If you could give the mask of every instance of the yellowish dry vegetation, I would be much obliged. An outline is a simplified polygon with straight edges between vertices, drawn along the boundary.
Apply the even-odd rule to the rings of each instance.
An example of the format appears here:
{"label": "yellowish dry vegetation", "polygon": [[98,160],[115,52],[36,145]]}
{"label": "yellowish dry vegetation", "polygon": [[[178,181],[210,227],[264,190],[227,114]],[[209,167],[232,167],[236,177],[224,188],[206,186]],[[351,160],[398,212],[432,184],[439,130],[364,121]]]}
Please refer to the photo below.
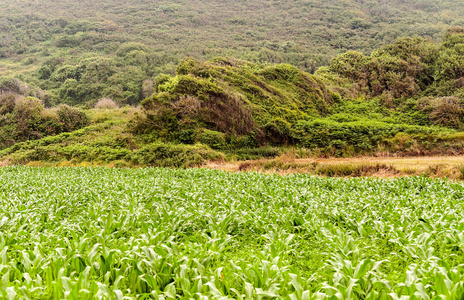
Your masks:
{"label": "yellowish dry vegetation", "polygon": [[224,170],[233,172],[244,171],[255,171],[267,173],[277,173],[283,175],[293,173],[311,173],[324,176],[345,176],[396,177],[415,175],[421,175],[431,177],[446,177],[454,179],[463,179],[464,156],[435,156],[413,157],[365,157],[343,158],[310,158],[300,159],[290,158],[285,155],[275,159],[264,159],[242,162],[212,162],[206,165],[206,168]]}

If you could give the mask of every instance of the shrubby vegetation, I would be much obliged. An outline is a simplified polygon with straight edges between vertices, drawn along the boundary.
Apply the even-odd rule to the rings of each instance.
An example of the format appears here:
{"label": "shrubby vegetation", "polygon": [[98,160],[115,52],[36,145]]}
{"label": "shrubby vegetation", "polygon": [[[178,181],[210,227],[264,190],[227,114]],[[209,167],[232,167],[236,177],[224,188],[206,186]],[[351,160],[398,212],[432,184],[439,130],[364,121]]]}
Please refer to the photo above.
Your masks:
{"label": "shrubby vegetation", "polygon": [[421,97],[444,97],[455,96],[461,99],[464,94],[464,62],[461,58],[464,45],[464,27],[450,28],[446,33],[442,43],[436,43],[420,38],[403,38],[390,45],[381,48],[375,51],[369,56],[353,51],[349,51],[334,58],[328,68],[319,69],[318,74],[332,80],[335,86],[337,76],[347,80],[346,85],[342,90],[348,95],[365,95],[371,97],[380,97],[385,105],[391,107],[400,107],[405,104],[405,100],[415,99],[419,101]]}
{"label": "shrubby vegetation", "polygon": [[78,109],[63,104],[53,109],[46,109],[41,102],[37,98],[20,96],[12,94],[0,94],[0,149],[2,149],[23,141],[40,139],[45,136],[58,134],[62,132],[70,132],[84,127],[89,125],[89,120],[86,114]]}
{"label": "shrubby vegetation", "polygon": [[0,151],[0,157],[8,159],[11,164],[26,164],[31,162],[52,163],[68,163],[72,165],[87,164],[109,164],[120,167],[146,166],[165,167],[173,167],[182,168],[200,166],[208,161],[224,161],[225,155],[201,144],[193,145],[169,144],[157,142],[153,143],[147,143],[141,142],[125,131],[125,124],[131,112],[129,108],[102,112],[98,110],[88,112],[93,124],[84,128],[51,136],[16,143],[10,147]]}
{"label": "shrubby vegetation", "polygon": [[430,134],[444,132],[439,128],[433,128],[402,124],[395,124],[383,122],[367,120],[361,120],[350,122],[338,122],[327,119],[317,119],[307,122],[300,122],[298,125],[303,137],[302,144],[307,147],[319,147],[321,148],[330,147],[342,149],[348,146],[353,146],[357,148],[356,150],[368,150],[374,147],[386,138],[395,136],[399,133],[414,134]]}
{"label": "shrubby vegetation", "polygon": [[[136,10],[149,19],[147,3],[127,3],[120,9],[133,19],[128,21],[110,9],[105,9],[108,19],[56,19],[43,28],[46,17],[36,16],[32,18],[38,32],[27,41],[26,51],[13,51],[16,44],[0,45],[3,57],[0,61],[9,74],[0,79],[1,149],[21,143],[16,154],[7,149],[4,155],[13,161],[25,163],[32,160],[123,161],[129,165],[146,164],[150,161],[134,154],[151,147],[176,155],[180,150],[188,159],[167,163],[174,166],[197,165],[220,152],[226,157],[240,159],[278,156],[285,147],[304,147],[316,155],[348,155],[395,151],[403,154],[443,152],[460,153],[461,139],[450,139],[464,130],[464,62],[462,58],[464,43],[464,31],[457,16],[447,21],[448,31],[419,33],[414,37],[402,37],[369,53],[380,41],[350,46],[351,50],[329,58],[304,57],[304,62],[295,57],[313,47],[295,30],[295,42],[260,45],[258,36],[270,38],[274,29],[264,26],[260,35],[256,30],[246,34],[254,48],[244,46],[238,29],[237,39],[225,48],[222,38],[215,38],[216,46],[209,45],[210,31],[207,38],[198,35],[203,49],[217,49],[199,53],[193,49],[201,44],[191,42],[186,48],[192,57],[185,59],[185,53],[166,46],[166,33],[160,35],[161,44],[153,44],[153,39],[145,39],[148,28],[131,10]],[[352,18],[345,33],[356,32],[362,34],[383,32],[380,25],[393,17],[392,7],[378,9],[378,2],[367,2],[356,14],[364,13],[364,17]],[[190,4],[182,1],[175,5],[155,4],[157,20],[151,32],[159,32],[164,24],[189,28],[184,21],[186,9]],[[27,142],[79,129],[91,125],[84,134],[89,141],[77,135],[65,143],[30,150]],[[412,8],[411,20],[416,20],[416,11],[431,18],[445,18],[443,2],[432,7],[427,1],[407,4],[400,0],[395,8]],[[331,23],[335,28],[348,20],[343,18],[329,22],[328,14],[336,11],[339,16],[352,16],[345,2],[326,1],[321,26]],[[216,24],[216,17],[195,19],[195,13],[205,14],[226,4],[213,2],[202,12],[191,10],[192,33]],[[4,21],[13,36],[20,41],[28,25],[13,11],[11,18]],[[231,14],[229,28],[257,28],[253,21]],[[318,12],[318,8],[295,0],[291,7],[303,8],[292,17]],[[280,16],[290,3],[273,3],[274,16]],[[258,20],[265,9],[263,0],[255,4]],[[335,33],[330,30],[330,41],[338,41],[342,26]],[[169,31],[179,46],[188,41]],[[227,10],[248,4],[235,1]],[[153,165],[162,165],[161,159],[153,158]],[[313,74],[306,72],[326,63]],[[98,128],[99,132],[95,139],[89,135]],[[409,141],[395,146],[394,141],[405,140]],[[140,105],[140,109],[118,108]],[[139,32],[130,31],[131,26],[137,26]],[[269,25],[270,19],[263,18],[262,23]],[[37,47],[31,44],[41,36]],[[99,8],[105,3],[89,4]],[[357,39],[339,38],[356,43]],[[47,9],[59,9],[50,3]],[[288,18],[274,20],[279,24]],[[322,27],[315,27],[316,36]],[[219,54],[228,54],[204,61]],[[116,118],[110,117],[107,111],[115,114]],[[337,52],[325,50],[326,55]],[[12,22],[22,26],[11,27]],[[12,11],[9,3],[5,10]],[[236,40],[241,46],[233,47]]]}
{"label": "shrubby vegetation", "polygon": [[[149,89],[152,95],[141,102],[140,109],[124,108],[119,110],[117,102],[109,98],[102,98],[95,104],[96,110],[88,109],[85,113],[93,116],[90,122],[83,112],[65,105],[50,109],[44,107],[48,102],[38,100],[30,95],[49,95],[40,89],[35,89],[15,79],[3,80],[1,109],[4,134],[3,147],[15,145],[0,154],[14,163],[26,163],[37,160],[48,161],[103,162],[120,161],[122,165],[188,166],[199,165],[210,159],[275,157],[282,153],[281,147],[295,146],[308,148],[313,155],[346,156],[381,152],[414,155],[449,153],[455,154],[462,153],[462,140],[459,134],[463,129],[464,111],[459,78],[443,79],[438,63],[443,55],[442,46],[416,38],[406,38],[376,51],[370,56],[348,53],[336,57],[328,68],[321,68],[316,75],[311,75],[287,64],[268,65],[227,58],[218,58],[205,62],[191,58],[183,60],[177,67],[175,75],[160,75],[151,81]],[[453,40],[456,45],[463,34],[456,29],[449,32],[443,45]],[[35,142],[14,144],[23,141],[32,140],[73,130],[72,135],[60,135]],[[395,68],[386,68],[393,60]],[[83,131],[73,131],[89,124]],[[95,139],[92,135],[95,130],[99,132]],[[66,137],[67,141],[61,141],[59,137]],[[444,87],[454,86],[445,92]]]}
{"label": "shrubby vegetation", "polygon": [[[381,144],[400,133],[417,136],[424,135],[450,134],[456,130],[463,130],[461,126],[464,116],[464,110],[459,96],[440,96],[429,91],[429,87],[439,83],[432,80],[408,94],[401,94],[399,90],[405,79],[393,76],[394,72],[382,66],[371,73],[388,78],[397,84],[384,85],[384,90],[377,94],[367,89],[378,79],[365,78],[366,85],[362,86],[363,81],[350,75],[355,70],[364,76],[369,76],[370,59],[378,62],[375,58],[365,57],[361,59],[366,67],[353,65],[353,57],[348,53],[335,58],[329,69],[321,69],[315,77],[286,64],[267,66],[231,59],[217,59],[204,63],[190,58],[180,63],[175,76],[164,75],[157,78],[154,85],[155,94],[142,102],[142,109],[132,121],[130,130],[148,141],[157,140],[189,144],[200,142],[218,150],[228,150],[273,145],[296,145],[311,148],[326,148],[328,153],[350,155],[359,152],[375,152]],[[411,48],[432,48],[437,46],[420,39],[403,39],[388,47],[397,58],[412,53]],[[334,80],[338,76],[347,83],[345,87]],[[423,76],[416,75],[410,81],[414,83]],[[411,66],[410,69],[419,70],[419,66]],[[340,61],[344,61],[342,66],[337,69],[334,65],[341,65]],[[387,51],[381,48],[376,53]],[[450,90],[451,95],[455,95],[455,90]],[[398,67],[397,72],[404,70]]]}
{"label": "shrubby vegetation", "polygon": [[[103,97],[109,97],[121,104],[137,103],[151,94],[153,78],[163,73],[174,75],[177,63],[188,55],[200,60],[208,60],[220,56],[234,57],[257,63],[287,63],[311,73],[328,64],[333,57],[348,50],[354,50],[367,55],[375,49],[405,36],[416,36],[440,42],[445,28],[464,25],[464,8],[458,2],[449,0],[437,1],[430,0],[392,1],[386,3],[370,0],[364,1],[316,0],[276,1],[270,0],[248,1],[217,0],[203,1],[180,0],[173,3],[169,1],[127,1],[123,0],[83,1],[64,0],[59,2],[48,0],[2,0],[0,16],[0,75],[16,77],[27,83],[50,92],[53,103],[82,104],[88,102],[90,106]],[[441,63],[449,66],[461,59],[458,52],[449,54]],[[443,76],[450,76],[445,70]]]}
{"label": "shrubby vegetation", "polygon": [[248,147],[252,147],[271,142],[278,144],[293,142],[296,136],[295,125],[299,120],[308,120],[312,117],[326,114],[329,106],[335,101],[339,100],[339,96],[329,91],[318,79],[291,66],[284,64],[266,67],[238,60],[219,59],[205,63],[188,58],[179,65],[175,76],[162,76],[156,80],[154,96],[142,102],[143,113],[138,115],[132,125],[132,132],[144,135],[149,139],[161,138],[170,141],[179,141],[185,143],[203,142],[216,149]]}

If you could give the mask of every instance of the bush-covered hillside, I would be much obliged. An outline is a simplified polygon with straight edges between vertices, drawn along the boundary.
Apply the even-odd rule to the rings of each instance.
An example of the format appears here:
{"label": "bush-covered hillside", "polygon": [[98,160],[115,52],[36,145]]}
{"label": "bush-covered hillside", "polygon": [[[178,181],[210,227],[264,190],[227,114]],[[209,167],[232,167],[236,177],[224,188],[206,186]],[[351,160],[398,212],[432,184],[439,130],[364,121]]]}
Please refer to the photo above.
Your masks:
{"label": "bush-covered hillside", "polygon": [[[31,84],[27,84],[16,78],[3,78],[0,82],[0,128],[2,135],[0,142],[0,157],[16,163],[25,163],[36,160],[80,162],[84,161],[107,162],[120,161],[122,165],[188,166],[200,164],[209,159],[247,158],[277,156],[288,147],[309,148],[309,155],[329,155],[345,156],[376,153],[401,155],[448,154],[464,154],[464,59],[464,28],[456,27],[446,31],[442,42],[434,42],[420,38],[402,38],[367,55],[357,51],[349,51],[333,58],[329,66],[320,68],[313,75],[289,64],[258,63],[232,58],[217,58],[207,61],[188,58],[181,61],[173,74],[154,76],[144,88],[145,99],[139,108],[118,108],[124,101],[115,101],[108,97],[95,102],[91,101],[81,110],[64,105],[49,109],[56,99],[54,95]],[[89,72],[105,72],[105,68],[81,68],[81,81],[67,78],[58,88],[72,82],[89,92],[93,88],[85,81]],[[80,103],[78,94],[69,94],[70,104]],[[116,73],[134,79],[140,72],[133,73]],[[96,90],[101,91],[106,87],[104,83]],[[137,48],[143,44],[130,44]],[[130,88],[123,92],[130,95]]]}
{"label": "bush-covered hillside", "polygon": [[224,148],[229,142],[243,147],[272,142],[279,144],[293,142],[296,135],[295,129],[298,122],[311,119],[317,116],[326,115],[329,107],[336,101],[340,101],[339,95],[331,92],[316,78],[292,66],[284,64],[265,67],[244,61],[225,59],[218,59],[205,63],[188,58],[179,65],[175,76],[162,76],[156,81],[155,94],[142,102],[143,112],[134,122],[132,130],[138,134],[144,134],[153,139],[159,138],[179,141],[185,143],[204,142],[216,148]]}
{"label": "bush-covered hillside", "polygon": [[200,142],[216,149],[229,149],[270,145],[296,145],[314,148],[332,147],[342,149],[351,146],[359,150],[367,150],[379,144],[384,138],[393,137],[399,133],[426,135],[452,131],[451,127],[458,124],[461,116],[454,123],[448,122],[442,127],[432,127],[436,110],[420,109],[416,107],[405,106],[390,108],[378,98],[360,99],[341,98],[339,94],[331,91],[318,78],[289,65],[262,66],[247,62],[235,60],[218,59],[204,63],[189,58],[179,65],[175,76],[163,76],[158,78],[155,85],[155,94],[142,102],[142,111],[131,121],[130,130],[148,141],[160,140],[167,142],[190,144]]}
{"label": "bush-covered hillside", "polygon": [[352,92],[372,97],[381,96],[391,106],[401,104],[402,100],[422,96],[440,97],[453,96],[460,98],[464,97],[464,27],[450,28],[446,33],[442,43],[436,43],[420,38],[402,38],[391,44],[378,49],[368,56],[356,51],[349,51],[334,58],[328,68],[322,68],[317,72],[322,75],[328,72],[346,79],[352,84]]}
{"label": "bush-covered hillside", "polygon": [[223,56],[238,58],[257,63],[288,63],[308,72],[314,72],[319,66],[327,65],[334,56],[350,49],[366,54],[403,36],[417,36],[440,42],[445,29],[455,26],[464,26],[464,7],[459,1],[445,0],[440,1],[424,0],[363,1],[347,0],[294,0],[290,1],[260,0],[256,1],[242,0],[179,0],[175,1],[157,0],[153,1],[127,0],[74,1],[30,0],[0,0],[0,77],[17,77],[26,83],[49,93],[51,103],[79,104],[96,102],[99,98],[109,97],[120,103],[131,104],[139,102],[151,94],[154,77],[164,73],[173,74],[179,61],[189,56],[202,60]]}
{"label": "bush-covered hillside", "polygon": [[432,135],[442,131],[464,130],[464,62],[460,59],[464,45],[464,28],[454,28],[446,32],[442,43],[436,43],[419,38],[402,38],[367,55],[352,50],[334,58],[328,67],[319,69],[314,77],[289,65],[262,65],[237,60],[217,59],[204,63],[191,59],[185,60],[178,66],[176,76],[159,76],[154,85],[154,95],[142,102],[143,112],[132,124],[133,133],[146,135],[146,138],[187,143],[202,142],[218,149],[271,144],[275,145],[290,144],[311,147],[332,147],[342,149],[352,145],[355,149],[367,150],[379,144],[385,138],[394,137],[399,133]]}

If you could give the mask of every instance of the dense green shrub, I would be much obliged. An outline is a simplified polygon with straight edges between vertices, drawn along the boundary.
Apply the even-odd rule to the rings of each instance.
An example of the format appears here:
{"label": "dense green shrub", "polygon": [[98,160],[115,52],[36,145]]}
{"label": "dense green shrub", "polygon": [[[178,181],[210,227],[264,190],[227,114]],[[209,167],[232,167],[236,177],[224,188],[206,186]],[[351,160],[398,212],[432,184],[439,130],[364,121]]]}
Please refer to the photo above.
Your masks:
{"label": "dense green shrub", "polygon": [[[176,76],[168,77],[163,75],[155,81],[156,94],[142,102],[143,111],[131,123],[132,133],[148,135],[170,141],[191,141],[191,130],[203,129],[208,136],[200,135],[198,140],[218,149],[226,146],[233,147],[252,147],[266,143],[279,144],[294,143],[294,127],[299,120],[307,120],[313,115],[325,115],[334,100],[333,94],[315,77],[289,65],[263,66],[244,61],[222,58],[218,58],[209,62],[202,62],[192,59],[185,60],[179,64]],[[213,138],[211,131],[219,132]]]}
{"label": "dense green shrub", "polygon": [[62,132],[72,131],[89,125],[89,119],[85,113],[69,106],[61,106],[56,109],[46,109],[39,99],[31,97],[24,97],[11,94],[0,95],[0,149],[28,140],[40,139],[45,136],[58,134]]}
{"label": "dense green shrub", "polygon": [[386,92],[391,93],[394,98],[406,97],[415,95],[426,88],[434,82],[435,70],[435,65],[439,57],[439,53],[437,45],[424,39],[416,38],[402,38],[392,44],[379,49],[375,51],[368,57],[363,54],[355,51],[349,51],[340,55],[332,60],[330,66],[331,71],[349,79],[356,83],[360,92],[375,96],[379,96]]}
{"label": "dense green shrub", "polygon": [[62,126],[61,130],[64,132],[68,132],[88,126],[90,122],[89,117],[82,111],[78,109],[71,107],[67,105],[61,105],[57,108],[56,112],[58,116],[59,121],[61,122]]}
{"label": "dense green shrub", "polygon": [[224,133],[205,129],[200,132],[199,142],[203,144],[207,145],[214,149],[222,149],[226,147],[226,136]]}
{"label": "dense green shrub", "polygon": [[[421,38],[402,38],[391,44],[374,51],[369,57],[359,52],[349,51],[336,57],[332,60],[329,68],[320,70],[319,74],[324,76],[336,84],[336,77],[327,75],[327,71],[343,78],[348,79],[351,83],[348,90],[346,84],[342,89],[347,94],[355,92],[371,97],[380,95],[384,100],[384,105],[391,107],[398,107],[411,98],[419,98],[425,96],[437,97],[454,96],[463,97],[462,89],[464,85],[464,34],[464,29],[460,27],[448,29],[441,45]],[[456,127],[456,122],[452,121],[450,127]],[[440,124],[447,124],[447,121]]]}
{"label": "dense green shrub", "polygon": [[463,28],[457,27],[459,28],[452,28],[448,30],[445,36],[442,46],[439,59],[437,65],[437,78],[443,81],[457,79],[464,77],[464,32]]}
{"label": "dense green shrub", "polygon": [[132,158],[132,162],[136,164],[160,167],[189,167],[200,166],[207,160],[217,160],[222,159],[223,155],[209,148],[209,147],[202,145],[179,145],[155,143],[154,144],[150,144],[142,148],[135,153]]}
{"label": "dense green shrub", "polygon": [[443,131],[439,128],[423,127],[419,126],[400,124],[394,124],[376,121],[364,120],[349,122],[338,122],[326,119],[318,119],[311,121],[300,121],[297,128],[301,131],[301,144],[307,147],[311,147],[315,148],[322,147],[331,147],[337,149],[342,149],[348,146],[353,146],[361,150],[367,150],[371,149],[380,143],[384,138],[393,137],[399,133],[416,134],[431,134]]}

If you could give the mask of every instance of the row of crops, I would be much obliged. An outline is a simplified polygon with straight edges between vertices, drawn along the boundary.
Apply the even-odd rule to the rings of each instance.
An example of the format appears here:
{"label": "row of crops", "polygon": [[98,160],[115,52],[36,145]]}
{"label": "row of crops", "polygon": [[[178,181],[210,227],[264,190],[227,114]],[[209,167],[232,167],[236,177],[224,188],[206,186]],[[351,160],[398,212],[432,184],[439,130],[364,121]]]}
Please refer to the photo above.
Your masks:
{"label": "row of crops", "polygon": [[99,168],[43,168],[7,167],[0,170],[0,298],[9,299],[363,299],[462,299],[464,295],[464,187],[462,183],[418,177],[389,180],[357,179],[330,179],[299,175],[282,176],[251,173],[235,174],[217,171],[193,169],[189,170],[154,169],[122,170]]}

